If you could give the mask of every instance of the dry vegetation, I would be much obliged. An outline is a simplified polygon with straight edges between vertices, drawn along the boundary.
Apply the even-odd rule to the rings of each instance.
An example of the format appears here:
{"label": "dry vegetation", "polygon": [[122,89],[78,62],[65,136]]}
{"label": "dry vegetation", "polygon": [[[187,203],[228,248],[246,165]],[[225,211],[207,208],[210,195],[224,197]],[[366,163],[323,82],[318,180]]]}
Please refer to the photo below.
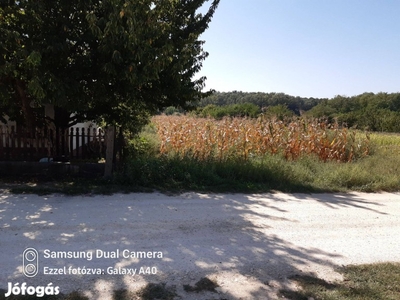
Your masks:
{"label": "dry vegetation", "polygon": [[324,120],[316,120],[294,119],[283,121],[264,118],[253,119],[237,118],[228,118],[218,121],[214,119],[195,118],[186,116],[155,116],[152,121],[156,125],[161,142],[160,152],[164,154],[173,153],[183,157],[187,157],[202,160],[216,159],[221,162],[231,159],[242,159],[247,160],[252,157],[258,157],[267,154],[282,154],[287,160],[295,160],[304,154],[312,154],[318,156],[323,161],[349,162],[358,157],[369,155],[369,138],[367,134],[364,138],[358,138],[355,131],[351,131],[346,128],[340,128],[338,124],[329,124]]}

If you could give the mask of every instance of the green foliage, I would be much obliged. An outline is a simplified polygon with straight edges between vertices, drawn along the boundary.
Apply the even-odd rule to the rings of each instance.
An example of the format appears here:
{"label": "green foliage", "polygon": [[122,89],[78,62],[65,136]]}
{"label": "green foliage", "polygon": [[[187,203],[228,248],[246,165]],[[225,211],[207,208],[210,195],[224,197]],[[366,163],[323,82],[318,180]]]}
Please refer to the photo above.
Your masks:
{"label": "green foliage", "polygon": [[260,108],[256,105],[249,103],[243,103],[241,104],[237,104],[222,106],[211,105],[213,104],[208,105],[203,108],[198,108],[196,114],[202,117],[211,117],[217,119],[221,119],[224,117],[250,117],[254,118],[258,116],[261,112]]}
{"label": "green foliage", "polygon": [[211,104],[213,105],[222,106],[237,104],[250,103],[262,108],[273,106],[281,105],[285,106],[295,114],[300,115],[303,111],[307,111],[322,101],[327,99],[308,98],[291,96],[283,93],[249,93],[237,91],[231,92],[216,92],[200,101],[200,106],[204,107]]}
{"label": "green foliage", "polygon": [[380,93],[376,94],[372,93],[366,93],[351,97],[342,96],[338,95],[332,99],[325,99],[294,97],[283,93],[247,93],[234,91],[225,93],[217,92],[201,100],[197,113],[202,116],[211,116],[217,118],[230,115],[227,108],[237,104],[250,103],[259,107],[267,115],[272,115],[276,116],[280,119],[293,115],[305,115],[316,118],[326,118],[329,122],[333,122],[336,118],[340,124],[344,124],[349,127],[356,127],[363,130],[391,132],[400,132],[400,93]]}
{"label": "green foliage", "polygon": [[271,106],[266,109],[264,115],[270,117],[274,117],[281,121],[288,118],[295,116],[295,115],[291,110],[290,111],[286,105],[278,104],[280,105]]}
{"label": "green foliage", "polygon": [[152,156],[157,155],[160,146],[160,142],[158,137],[156,131],[154,124],[150,123],[143,127],[140,134],[126,134],[126,148],[125,146],[126,155],[132,157],[143,156],[141,157],[148,156]]}
{"label": "green foliage", "polygon": [[380,93],[376,94],[370,93],[365,93],[360,95],[351,97],[337,96],[331,100],[321,102],[306,113],[309,115],[315,117],[327,117],[331,120],[336,118],[340,123],[344,123],[351,127],[356,127],[360,129],[366,129],[371,131],[400,132],[400,93],[386,94],[388,93]]}
{"label": "green foliage", "polygon": [[125,126],[135,131],[148,121],[148,116],[169,105],[188,107],[203,97],[204,77],[193,80],[194,75],[201,69],[202,63],[208,54],[203,49],[203,41],[199,40],[200,35],[206,30],[220,0],[213,0],[205,14],[201,14],[197,11],[205,6],[206,0],[178,1],[145,0],[141,1],[110,0],[100,1],[61,0],[53,1],[22,1],[9,1],[0,6],[0,94],[0,110],[2,115],[6,114],[14,118],[36,119],[41,118],[29,107],[32,100],[39,106],[50,102],[69,115],[74,112],[74,119],[68,120],[65,127],[76,121],[91,120]]}
{"label": "green foliage", "polygon": [[181,158],[174,156],[169,157],[138,157],[130,160],[125,166],[124,172],[116,176],[116,182],[120,184],[143,186],[167,190],[190,190],[235,191],[268,190],[275,188],[282,190],[289,191],[294,188],[303,191],[309,190],[309,187],[293,178],[294,182],[286,176],[293,177],[290,173],[278,166],[283,163],[283,159],[276,157],[267,159],[264,163],[254,162],[245,163],[237,161],[232,161],[221,163],[214,161],[198,161],[187,158]]}
{"label": "green foliage", "polygon": [[173,106],[167,106],[169,107],[165,108],[164,113],[166,115],[176,115],[176,114],[178,115],[184,112],[182,111],[184,110],[175,107]]}

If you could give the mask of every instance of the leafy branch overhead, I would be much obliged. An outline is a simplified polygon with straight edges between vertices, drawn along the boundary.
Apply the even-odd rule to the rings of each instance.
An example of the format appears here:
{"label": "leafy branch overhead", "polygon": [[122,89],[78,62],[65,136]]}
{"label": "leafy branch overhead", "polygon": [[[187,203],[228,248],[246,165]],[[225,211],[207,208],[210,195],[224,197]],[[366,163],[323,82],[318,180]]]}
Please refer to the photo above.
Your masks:
{"label": "leafy branch overhead", "polygon": [[[220,0],[212,0],[204,14],[197,12],[207,6],[207,0],[162,0],[154,1],[146,0],[136,1],[130,0],[81,1],[75,0],[36,1],[21,0],[9,2],[0,6],[0,34],[3,38],[0,42],[0,106],[2,114],[6,114],[15,119],[24,120],[28,125],[35,126],[42,116],[31,107],[40,107],[47,103],[52,104],[68,113],[74,113],[75,120],[102,120],[109,123],[134,127],[146,121],[146,116],[161,108],[172,105],[176,106],[187,107],[204,96],[203,90],[205,78],[194,79],[208,53],[203,50],[204,41],[199,40],[200,35],[207,29]],[[70,119],[61,124],[65,126],[74,121]]]}

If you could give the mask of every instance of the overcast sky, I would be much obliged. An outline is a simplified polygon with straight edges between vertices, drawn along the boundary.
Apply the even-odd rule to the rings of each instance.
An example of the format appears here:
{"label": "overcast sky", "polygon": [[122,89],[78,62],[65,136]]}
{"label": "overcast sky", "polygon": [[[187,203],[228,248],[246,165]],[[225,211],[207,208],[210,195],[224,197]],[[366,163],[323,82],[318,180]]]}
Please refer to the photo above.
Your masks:
{"label": "overcast sky", "polygon": [[204,48],[210,55],[204,63],[200,75],[208,77],[206,89],[214,89],[218,91],[281,92],[295,96],[312,97],[325,97],[330,98],[340,94],[350,96],[368,92],[400,92],[400,0],[222,0],[208,29],[200,38],[206,41]]}

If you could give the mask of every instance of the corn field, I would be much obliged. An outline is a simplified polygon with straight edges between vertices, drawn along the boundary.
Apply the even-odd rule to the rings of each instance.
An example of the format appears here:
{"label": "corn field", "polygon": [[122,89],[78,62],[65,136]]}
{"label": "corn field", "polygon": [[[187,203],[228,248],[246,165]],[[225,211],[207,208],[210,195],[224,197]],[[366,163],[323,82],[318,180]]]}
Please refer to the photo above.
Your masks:
{"label": "corn field", "polygon": [[152,121],[156,125],[161,142],[160,150],[161,154],[173,153],[183,157],[189,157],[200,160],[215,159],[219,161],[225,161],[231,159],[240,159],[247,160],[253,157],[260,157],[266,154],[280,154],[289,160],[295,160],[304,154],[314,154],[324,161],[348,162],[369,154],[369,136],[367,135],[363,138],[356,137],[356,133],[346,128],[341,128],[337,123],[329,124],[324,120],[309,120],[300,118],[285,121],[263,118],[256,119],[234,118],[228,118],[218,121],[213,119],[197,118],[185,116],[161,116],[153,117]]}

